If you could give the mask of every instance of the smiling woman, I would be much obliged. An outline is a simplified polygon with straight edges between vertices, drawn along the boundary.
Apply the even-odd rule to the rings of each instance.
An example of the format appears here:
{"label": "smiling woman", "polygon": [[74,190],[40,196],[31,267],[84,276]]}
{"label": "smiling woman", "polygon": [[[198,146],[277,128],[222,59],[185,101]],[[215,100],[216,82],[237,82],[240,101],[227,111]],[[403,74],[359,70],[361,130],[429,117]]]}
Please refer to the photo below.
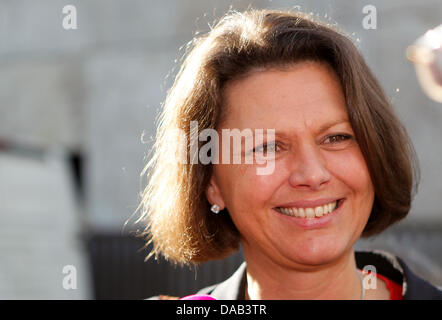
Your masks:
{"label": "smiling woman", "polygon": [[[400,259],[384,253],[355,253],[353,247],[358,238],[378,234],[407,215],[417,183],[417,167],[412,146],[405,130],[396,117],[380,85],[351,41],[339,31],[300,13],[262,10],[252,10],[242,13],[229,13],[207,34],[196,39],[170,91],[162,112],[152,157],[145,169],[149,176],[149,182],[143,194],[143,214],[138,221],[146,221],[145,235],[153,244],[152,254],[161,254],[172,262],[183,264],[199,263],[228,256],[242,245],[246,261],[231,278],[222,283],[199,291],[218,299],[337,299],[441,298],[441,293],[436,288],[414,275]],[[220,134],[224,130],[270,130],[275,134],[265,134],[241,155],[252,152],[256,161],[235,163],[210,163],[173,161],[169,159],[183,150],[192,151],[191,137],[206,129],[213,129]],[[366,266],[375,267],[378,286],[370,291],[363,287],[361,269]],[[169,131],[177,128],[184,131],[187,139],[167,140]],[[223,136],[219,140],[219,150],[229,149],[234,155],[239,152]],[[264,154],[274,169],[266,174],[257,174],[257,169],[268,164],[261,162]],[[197,130],[190,130],[190,121],[198,122]]]}

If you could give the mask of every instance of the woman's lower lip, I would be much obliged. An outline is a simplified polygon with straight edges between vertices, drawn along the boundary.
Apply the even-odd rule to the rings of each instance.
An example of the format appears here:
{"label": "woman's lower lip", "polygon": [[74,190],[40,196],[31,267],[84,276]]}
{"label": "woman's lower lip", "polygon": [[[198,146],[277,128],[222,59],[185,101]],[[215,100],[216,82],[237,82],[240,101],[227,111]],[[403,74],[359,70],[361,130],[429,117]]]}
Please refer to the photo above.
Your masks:
{"label": "woman's lower lip", "polygon": [[289,221],[304,229],[313,229],[320,228],[326,226],[331,223],[334,218],[342,211],[342,207],[346,199],[341,199],[338,203],[338,207],[333,211],[321,217],[309,218],[305,218],[295,217],[287,215],[281,213],[275,209],[274,210],[280,217],[287,221]]}

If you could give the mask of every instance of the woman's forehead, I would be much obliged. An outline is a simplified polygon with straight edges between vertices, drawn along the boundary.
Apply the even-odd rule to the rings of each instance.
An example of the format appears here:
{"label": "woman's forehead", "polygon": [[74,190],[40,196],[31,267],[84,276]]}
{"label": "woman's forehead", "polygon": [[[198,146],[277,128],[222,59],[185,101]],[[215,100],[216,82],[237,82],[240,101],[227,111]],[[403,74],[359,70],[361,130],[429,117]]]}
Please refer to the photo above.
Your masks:
{"label": "woman's forehead", "polygon": [[248,127],[260,125],[265,127],[266,125],[279,126],[286,123],[303,126],[324,126],[331,121],[335,122],[348,119],[345,99],[338,79],[329,69],[319,64],[313,65],[304,64],[284,71],[280,70],[268,70],[253,74],[246,78],[236,81],[225,89],[226,114],[224,120],[226,126]]}

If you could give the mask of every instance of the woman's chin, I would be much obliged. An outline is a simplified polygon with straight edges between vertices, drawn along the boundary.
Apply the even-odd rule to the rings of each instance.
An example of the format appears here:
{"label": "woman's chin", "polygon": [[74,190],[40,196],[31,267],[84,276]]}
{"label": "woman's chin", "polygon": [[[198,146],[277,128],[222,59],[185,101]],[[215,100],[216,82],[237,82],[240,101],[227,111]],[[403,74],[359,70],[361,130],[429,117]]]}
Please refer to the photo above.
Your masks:
{"label": "woman's chin", "polygon": [[299,242],[295,245],[290,246],[290,252],[286,252],[285,254],[289,259],[297,264],[309,266],[315,266],[326,265],[332,263],[344,255],[348,251],[348,246],[344,242],[337,239],[333,240],[321,240],[317,240],[303,241]]}

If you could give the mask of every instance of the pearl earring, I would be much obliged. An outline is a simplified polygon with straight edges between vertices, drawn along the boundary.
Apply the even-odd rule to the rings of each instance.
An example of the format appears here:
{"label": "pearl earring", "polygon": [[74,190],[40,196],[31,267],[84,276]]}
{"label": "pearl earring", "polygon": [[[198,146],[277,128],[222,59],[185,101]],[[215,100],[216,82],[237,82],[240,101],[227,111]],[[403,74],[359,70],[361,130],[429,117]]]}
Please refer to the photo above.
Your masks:
{"label": "pearl earring", "polygon": [[213,204],[215,205],[212,205],[211,209],[210,209],[213,213],[218,214],[220,212],[220,208],[217,204]]}

